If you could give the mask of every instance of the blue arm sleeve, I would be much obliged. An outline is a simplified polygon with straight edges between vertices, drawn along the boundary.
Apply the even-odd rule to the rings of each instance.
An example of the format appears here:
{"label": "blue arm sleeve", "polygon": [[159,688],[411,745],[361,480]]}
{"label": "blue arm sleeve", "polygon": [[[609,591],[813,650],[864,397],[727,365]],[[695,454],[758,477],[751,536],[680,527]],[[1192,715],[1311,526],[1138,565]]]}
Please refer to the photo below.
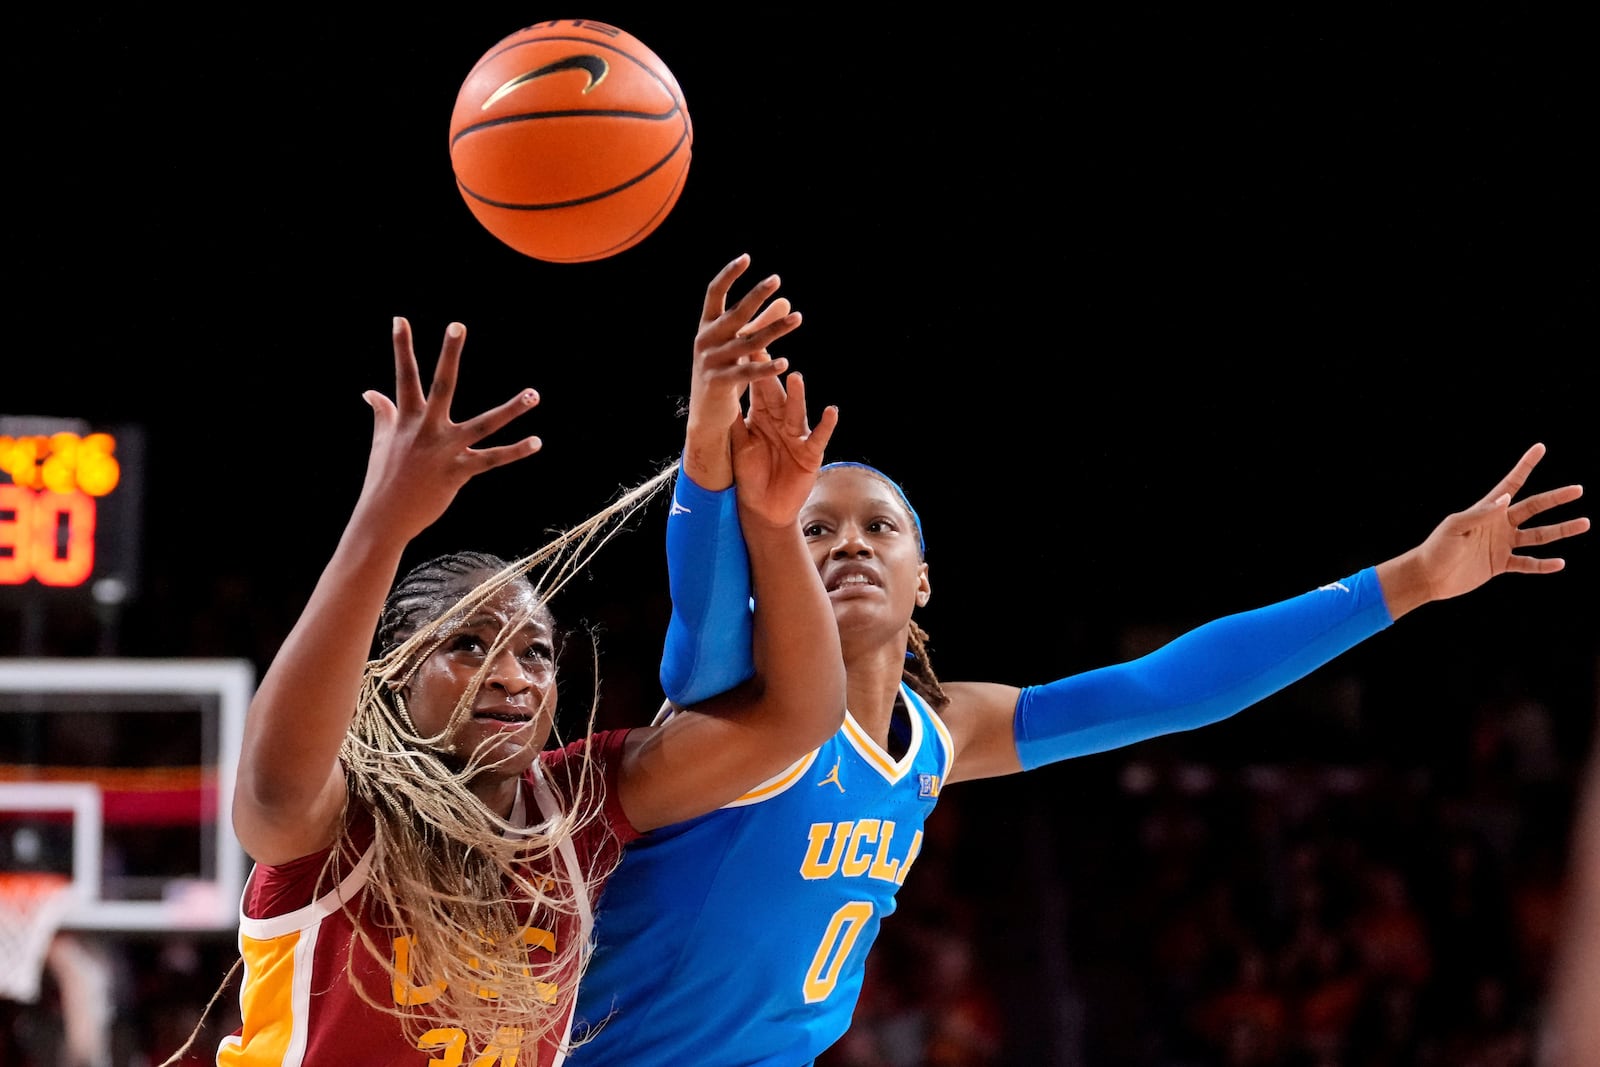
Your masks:
{"label": "blue arm sleeve", "polygon": [[725,691],[753,676],[751,594],[748,557],[739,521],[734,487],[714,492],[698,486],[679,466],[666,532],[669,589],[672,607],[660,669],[660,679],[665,696],[680,706],[692,705]]}
{"label": "blue arm sleeve", "polygon": [[1191,729],[1224,719],[1276,692],[1392,624],[1374,568],[1368,568],[1351,577],[1287,600],[1209,622],[1138,659],[1021,690],[1013,721],[1018,754],[1025,770],[1068,758],[1104,751],[1164,734]]}

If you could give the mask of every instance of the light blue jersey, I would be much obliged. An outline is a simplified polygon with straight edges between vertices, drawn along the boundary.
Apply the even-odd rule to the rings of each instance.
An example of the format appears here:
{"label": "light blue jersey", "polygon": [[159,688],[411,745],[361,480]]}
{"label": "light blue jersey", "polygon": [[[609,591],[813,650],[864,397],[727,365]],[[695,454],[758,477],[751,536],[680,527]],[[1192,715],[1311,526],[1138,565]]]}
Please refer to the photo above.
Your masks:
{"label": "light blue jersey", "polygon": [[[952,743],[938,718],[902,684],[915,735],[903,761],[892,761],[848,716],[841,732],[814,754],[739,802],[702,818],[647,834],[630,846],[598,905],[599,949],[579,991],[579,1019],[595,1024],[616,1013],[570,1061],[577,1067],[805,1067],[847,1031],[860,990],[867,953],[920,847],[924,822],[949,774]],[[1142,657],[1020,689],[1010,729],[1023,770],[1220,721],[1290,684],[1393,622],[1375,568],[1271,605],[1212,620]],[[755,673],[748,633],[751,586],[731,489],[709,494],[682,477],[668,531],[669,575],[674,607],[660,673],[664,691],[677,706],[694,706]],[[896,484],[884,478],[908,509],[921,544],[921,523]]]}
{"label": "light blue jersey", "polygon": [[903,759],[893,760],[847,715],[841,730],[820,748],[739,800],[708,815],[648,833],[631,844],[600,898],[596,949],[581,986],[574,1037],[582,1039],[585,1025],[603,1024],[568,1060],[575,1067],[803,1067],[847,1032],[862,983],[868,951],[921,847],[924,822],[936,802],[954,756],[950,735],[937,715],[903,683],[900,690],[910,716],[910,741]]}

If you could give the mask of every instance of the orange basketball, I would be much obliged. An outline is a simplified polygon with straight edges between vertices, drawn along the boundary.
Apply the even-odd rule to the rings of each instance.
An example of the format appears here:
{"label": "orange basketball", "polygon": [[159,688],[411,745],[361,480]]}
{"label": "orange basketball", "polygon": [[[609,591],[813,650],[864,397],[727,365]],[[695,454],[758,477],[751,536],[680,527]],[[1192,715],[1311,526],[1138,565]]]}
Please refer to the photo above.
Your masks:
{"label": "orange basketball", "polygon": [[605,259],[635,245],[660,226],[680,197],[691,161],[692,126],[680,86],[661,59],[629,32],[592,20],[552,20],[522,29],[497,43],[475,64],[460,88],[450,122],[450,157],[458,189],[480,224],[512,249],[541,260],[566,263]]}

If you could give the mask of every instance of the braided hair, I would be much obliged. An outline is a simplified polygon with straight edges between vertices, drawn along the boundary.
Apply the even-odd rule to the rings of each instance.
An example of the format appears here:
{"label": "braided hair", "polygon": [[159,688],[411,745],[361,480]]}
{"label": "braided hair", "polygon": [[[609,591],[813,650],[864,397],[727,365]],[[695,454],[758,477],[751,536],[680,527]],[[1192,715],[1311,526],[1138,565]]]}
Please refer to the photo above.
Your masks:
{"label": "braided hair", "polygon": [[[354,806],[370,813],[374,829],[365,908],[387,938],[373,938],[359,922],[348,965],[352,985],[370,1005],[397,1016],[413,1040],[443,1021],[468,1033],[477,1048],[520,1049],[519,1058],[532,1063],[546,1034],[562,1034],[587,946],[580,938],[561,939],[542,963],[530,959],[527,947],[584,910],[610,870],[589,870],[574,878],[557,850],[601,813],[604,799],[598,768],[586,757],[574,762],[558,791],[568,802],[561,813],[532,827],[517,827],[481,802],[469,785],[488,765],[475,752],[463,761],[440,750],[440,742],[470,710],[493,661],[528,620],[550,617],[546,604],[639,509],[671,481],[674,464],[528,557],[510,562],[489,553],[467,551],[442,555],[415,566],[395,584],[382,609],[355,716],[341,749],[349,799],[344,832],[322,875],[332,886],[361,855],[351,836]],[[405,704],[410,679],[466,613],[515,582],[532,587],[535,606],[500,630],[481,669],[438,734],[420,735]],[[370,993],[355,978],[356,952],[365,951],[393,977],[393,988]],[[591,701],[585,736],[593,729],[598,693]],[[432,984],[417,988],[418,975]]]}
{"label": "braided hair", "polygon": [[928,657],[928,635],[914,620],[909,623],[909,644],[906,661],[902,676],[904,682],[928,703],[936,711],[941,711],[949,704],[949,698],[944,691]]}
{"label": "braided hair", "polygon": [[374,659],[392,653],[405,638],[423,628],[429,620],[438,618],[470,588],[461,580],[477,573],[495,574],[510,567],[510,562],[492,554],[476,551],[461,551],[437,557],[416,566],[397,582],[386,599],[374,640]]}
{"label": "braided hair", "polygon": [[[677,460],[523,559],[507,563],[488,553],[460,552],[427,561],[408,572],[386,598],[352,722],[340,752],[348,786],[344,828],[323,869],[318,897],[341,887],[362,854],[350,835],[352,803],[370,809],[374,821],[373,860],[364,879],[372,921],[392,935],[394,957],[357,922],[346,969],[352,988],[371,1006],[397,1017],[413,1040],[443,1019],[467,1033],[479,1048],[497,1050],[503,1060],[536,1063],[544,1036],[561,1032],[577,988],[565,972],[584,959],[587,945],[558,943],[548,964],[531,967],[523,938],[530,933],[549,943],[531,923],[583,907],[610,871],[590,870],[575,882],[554,859],[554,852],[602,809],[601,783],[587,758],[564,784],[568,810],[531,829],[513,826],[478,800],[466,785],[485,765],[470,757],[465,768],[449,766],[433,745],[440,737],[419,737],[403,702],[405,685],[463,611],[492,597],[512,581],[531,582],[538,608],[506,625],[491,647],[491,662],[520,628],[618,532],[673,480],[678,467]],[[201,1037],[211,1012],[244,963],[235,960],[184,1043],[159,1066],[177,1067]],[[356,978],[356,952],[366,951],[392,979],[392,997],[376,997]],[[465,714],[487,671],[479,671],[440,736]],[[592,732],[598,701],[598,668],[587,730]],[[411,977],[418,974],[439,976],[430,986],[416,988]],[[340,894],[341,906],[349,913],[358,894]],[[483,987],[496,991],[494,998],[476,996]]]}

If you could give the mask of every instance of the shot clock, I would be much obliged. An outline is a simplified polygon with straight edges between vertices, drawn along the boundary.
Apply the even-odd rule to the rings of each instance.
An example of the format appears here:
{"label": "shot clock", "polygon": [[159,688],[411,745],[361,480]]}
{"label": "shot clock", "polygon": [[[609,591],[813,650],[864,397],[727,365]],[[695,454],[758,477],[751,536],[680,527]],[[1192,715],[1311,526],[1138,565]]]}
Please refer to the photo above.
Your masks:
{"label": "shot clock", "polygon": [[0,597],[83,593],[102,603],[119,603],[132,594],[137,574],[142,463],[142,431],[134,426],[95,427],[82,420],[0,415]]}

